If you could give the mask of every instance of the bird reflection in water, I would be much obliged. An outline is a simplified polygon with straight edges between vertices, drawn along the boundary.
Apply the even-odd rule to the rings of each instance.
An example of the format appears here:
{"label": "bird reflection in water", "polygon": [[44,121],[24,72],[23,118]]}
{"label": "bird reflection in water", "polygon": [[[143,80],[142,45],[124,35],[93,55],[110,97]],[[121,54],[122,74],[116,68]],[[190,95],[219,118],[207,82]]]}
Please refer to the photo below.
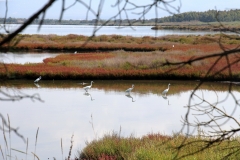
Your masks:
{"label": "bird reflection in water", "polygon": [[166,95],[162,95],[163,98],[168,101],[168,105],[170,105],[168,97]]}
{"label": "bird reflection in water", "polygon": [[38,88],[42,87],[37,83],[34,83],[34,85]]}
{"label": "bird reflection in water", "polygon": [[164,99],[168,99],[166,95],[162,95],[162,96]]}
{"label": "bird reflection in water", "polygon": [[84,95],[90,97],[91,99],[92,102],[94,100],[91,95],[90,93],[86,92],[85,91]]}
{"label": "bird reflection in water", "polygon": [[132,103],[133,102],[135,102],[135,100],[133,100],[133,97],[129,94],[125,94],[125,96],[132,99]]}
{"label": "bird reflection in water", "polygon": [[81,82],[83,83],[80,83],[78,84],[85,85],[89,83]]}

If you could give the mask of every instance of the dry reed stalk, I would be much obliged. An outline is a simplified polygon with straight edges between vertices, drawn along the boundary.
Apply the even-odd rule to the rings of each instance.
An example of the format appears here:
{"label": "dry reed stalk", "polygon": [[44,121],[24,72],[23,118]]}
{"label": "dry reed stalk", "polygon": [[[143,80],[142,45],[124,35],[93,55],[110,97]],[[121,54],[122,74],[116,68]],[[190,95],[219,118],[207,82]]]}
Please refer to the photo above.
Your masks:
{"label": "dry reed stalk", "polygon": [[28,139],[27,137],[27,141],[26,150],[26,160],[27,160],[28,147]]}
{"label": "dry reed stalk", "polygon": [[0,149],[2,154],[3,160],[4,158],[5,160],[4,155],[0,144]]}
{"label": "dry reed stalk", "polygon": [[70,160],[71,156],[71,153],[73,145],[73,139],[74,133],[71,138],[71,144],[68,157],[68,160]]}
{"label": "dry reed stalk", "polygon": [[4,124],[4,120],[2,118],[2,123],[3,127],[2,125],[3,131],[3,133],[5,144],[8,152],[8,145],[5,133]]}
{"label": "dry reed stalk", "polygon": [[35,156],[36,157],[39,159],[36,155],[36,148],[38,135],[39,127],[38,127],[36,135],[35,146],[35,147],[33,155],[34,155],[34,160],[35,160]]}
{"label": "dry reed stalk", "polygon": [[35,158],[35,157],[39,160],[41,159],[35,154],[36,153],[31,152],[34,156],[34,160]]}
{"label": "dry reed stalk", "polygon": [[63,148],[62,141],[62,137],[61,140],[61,146],[62,158],[63,160]]}
{"label": "dry reed stalk", "polygon": [[120,140],[121,130],[121,124],[120,126],[119,134],[119,138]]}
{"label": "dry reed stalk", "polygon": [[11,156],[11,132],[10,128],[11,130],[10,123],[10,118],[8,114],[7,113],[8,118],[8,122],[9,132],[9,143],[10,147],[9,145],[10,149],[10,158]]}
{"label": "dry reed stalk", "polygon": [[93,123],[93,118],[91,113],[91,121],[88,122],[91,124],[95,137],[96,138],[97,138],[96,134]]}
{"label": "dry reed stalk", "polygon": [[26,152],[22,151],[12,148],[10,149],[18,152],[21,153],[26,154]]}

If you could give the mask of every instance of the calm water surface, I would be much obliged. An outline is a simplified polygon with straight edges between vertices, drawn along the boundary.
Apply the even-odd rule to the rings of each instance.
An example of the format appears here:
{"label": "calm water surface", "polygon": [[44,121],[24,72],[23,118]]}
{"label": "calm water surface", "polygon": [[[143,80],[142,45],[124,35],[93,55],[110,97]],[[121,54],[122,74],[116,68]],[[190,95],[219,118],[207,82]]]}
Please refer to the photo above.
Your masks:
{"label": "calm water surface", "polygon": [[43,60],[46,58],[54,57],[58,55],[60,53],[30,53],[32,52],[26,53],[27,52],[21,53],[10,53],[12,52],[5,53],[1,53],[0,51],[0,62],[9,63],[25,64],[30,63],[43,63]]}
{"label": "calm water surface", "polygon": [[[100,28],[99,29],[96,33],[96,35],[110,35],[115,34],[119,35],[139,37],[148,36],[155,36],[176,35],[199,35],[212,34],[216,34],[220,32],[205,31],[201,31],[181,30],[160,30],[156,31],[151,29],[152,26],[139,26],[125,27],[109,26],[105,26]],[[94,30],[94,26],[84,25],[42,25],[41,29],[39,31],[38,29],[38,25],[30,25],[22,32],[20,33],[25,34],[51,34],[62,35],[75,34],[80,35],[91,36],[92,35]],[[7,25],[8,30],[13,31],[17,29],[20,25],[14,24],[9,24],[11,25]],[[4,33],[5,32],[4,28],[0,29],[0,33]]]}
{"label": "calm water surface", "polygon": [[[5,117],[9,115],[12,127],[19,127],[19,131],[29,142],[29,153],[34,151],[34,146],[37,129],[39,126],[36,153],[41,159],[45,159],[54,157],[57,159],[62,159],[61,146],[61,138],[63,143],[64,157],[67,157],[70,146],[71,135],[74,139],[72,155],[74,155],[78,149],[82,149],[85,145],[85,142],[100,138],[105,134],[110,133],[114,131],[119,132],[121,127],[121,136],[129,137],[132,134],[137,137],[150,133],[158,133],[169,134],[180,131],[182,127],[182,118],[186,114],[189,97],[193,89],[200,82],[194,81],[94,81],[92,89],[86,94],[80,81],[45,81],[44,76],[37,86],[33,81],[14,80],[1,83],[1,90],[12,94],[26,94],[31,95],[37,93],[44,102],[37,101],[33,101],[29,99],[24,99],[20,101],[0,101],[1,114]],[[228,96],[228,85],[224,83],[218,83],[205,83],[197,93],[210,102],[215,104],[217,98],[219,102]],[[11,137],[11,147],[17,150],[26,151],[26,144],[12,132]],[[232,112],[236,103],[230,95],[227,100],[216,105],[225,106],[226,112]],[[170,90],[166,98],[162,97],[161,93],[167,86],[171,82]],[[240,86],[233,84],[233,92],[236,97],[240,96],[239,92]],[[129,97],[123,92],[128,88],[130,88],[133,83],[135,87]],[[26,156],[13,150],[12,155],[25,159]],[[235,125],[229,121],[223,128],[228,128]],[[233,115],[239,118],[240,111],[237,109]],[[5,147],[3,137],[1,136],[0,145]],[[191,103],[199,103],[196,97]],[[190,119],[194,120],[192,113]],[[31,160],[32,155],[27,158]],[[91,81],[84,81],[89,84]]]}

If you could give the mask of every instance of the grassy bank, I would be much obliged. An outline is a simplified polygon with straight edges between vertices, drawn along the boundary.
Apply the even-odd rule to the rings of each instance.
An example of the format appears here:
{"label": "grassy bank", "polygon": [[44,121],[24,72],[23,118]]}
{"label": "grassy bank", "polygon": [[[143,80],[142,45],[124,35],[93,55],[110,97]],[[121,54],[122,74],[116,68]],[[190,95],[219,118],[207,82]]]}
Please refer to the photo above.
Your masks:
{"label": "grassy bank", "polygon": [[[181,65],[162,65],[164,64],[175,63],[213,54],[222,53],[224,48],[225,52],[232,49],[237,49],[240,42],[239,36],[223,36],[217,35],[195,36],[168,36],[155,38],[151,37],[136,38],[127,36],[126,37],[122,36],[114,40],[112,38],[117,36],[110,36],[96,37],[88,43],[94,43],[98,40],[97,44],[105,46],[106,42],[113,46],[117,44],[120,46],[124,46],[129,39],[131,39],[129,45],[147,46],[148,45],[160,46],[165,50],[154,49],[154,51],[137,52],[137,50],[128,52],[123,49],[120,50],[115,50],[123,47],[113,49],[116,51],[102,52],[83,52],[76,54],[61,54],[53,58],[44,59],[43,63],[35,64],[26,64],[22,65],[18,64],[0,64],[0,77],[7,79],[34,79],[40,75],[45,79],[131,79],[191,79],[195,80],[204,78],[208,80],[240,80],[240,74],[238,58],[237,56],[238,52],[230,55],[226,58],[225,56],[220,57],[214,57],[197,61],[190,64]],[[43,46],[53,44],[65,43],[72,45],[86,41],[88,37],[73,35],[63,36],[49,35],[43,36],[37,35],[29,36],[18,35],[23,37],[20,42],[16,46],[26,42],[31,43],[33,45],[43,39],[42,42]],[[231,65],[231,71],[227,70],[230,63]],[[31,45],[26,45],[27,47],[31,48]],[[211,72],[207,71],[211,68]]]}
{"label": "grassy bank", "polygon": [[159,134],[149,134],[140,138],[132,136],[125,138],[116,133],[106,135],[102,138],[88,142],[86,147],[83,150],[79,151],[79,159],[107,159],[111,160],[124,159],[130,159],[134,160],[145,159],[176,159],[181,158],[189,160],[196,159],[235,159],[240,156],[238,150],[239,146],[238,137],[230,140],[226,140],[215,143],[211,143],[211,145],[207,145],[211,140],[207,138],[203,138],[196,136],[186,137],[182,135],[170,136]]}

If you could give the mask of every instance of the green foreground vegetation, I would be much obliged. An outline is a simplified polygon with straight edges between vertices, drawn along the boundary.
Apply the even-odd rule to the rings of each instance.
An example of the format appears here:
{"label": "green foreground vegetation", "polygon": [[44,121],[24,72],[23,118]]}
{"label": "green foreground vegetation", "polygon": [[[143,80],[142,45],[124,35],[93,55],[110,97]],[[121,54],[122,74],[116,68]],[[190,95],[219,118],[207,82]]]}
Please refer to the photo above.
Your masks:
{"label": "green foreground vegetation", "polygon": [[240,156],[238,151],[240,146],[239,138],[233,138],[235,139],[221,141],[214,143],[209,143],[211,140],[208,138],[202,138],[199,136],[194,136],[188,137],[181,135],[168,136],[161,134],[149,134],[140,138],[132,136],[126,138],[122,137],[117,133],[113,133],[111,134],[107,134],[102,138],[89,142],[83,150],[79,152],[78,158],[86,160],[92,159],[111,160],[121,160],[125,159],[138,160],[161,160],[177,159],[194,160],[192,159],[201,160],[206,159],[210,160],[223,159],[236,159]]}

